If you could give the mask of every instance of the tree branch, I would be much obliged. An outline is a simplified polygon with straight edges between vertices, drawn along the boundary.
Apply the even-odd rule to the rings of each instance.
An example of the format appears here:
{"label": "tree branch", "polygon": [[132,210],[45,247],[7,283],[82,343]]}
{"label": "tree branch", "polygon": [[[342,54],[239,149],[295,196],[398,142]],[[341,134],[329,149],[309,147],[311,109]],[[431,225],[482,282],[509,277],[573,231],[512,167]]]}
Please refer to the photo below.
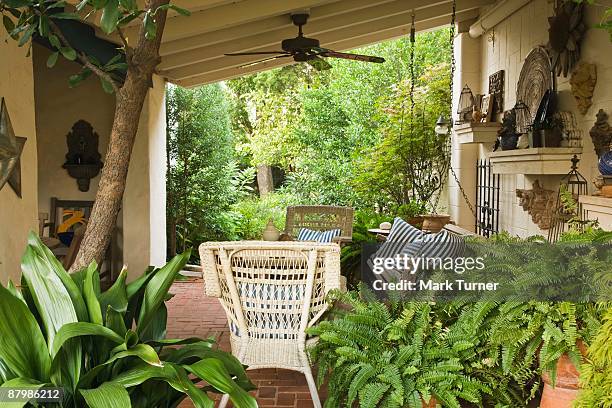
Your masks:
{"label": "tree branch", "polygon": [[131,60],[132,50],[128,43],[127,38],[124,33],[121,27],[117,26],[117,31],[123,45],[125,51],[127,63],[131,63]]}
{"label": "tree branch", "polygon": [[[99,77],[110,83],[115,93],[119,93],[119,87],[110,75],[97,66],[92,63],[87,57],[87,56],[77,51],[77,57],[85,67],[89,69]],[[52,19],[49,19],[49,24],[51,28],[54,33],[60,40],[64,45],[68,47],[73,48],[67,40],[60,29]]]}

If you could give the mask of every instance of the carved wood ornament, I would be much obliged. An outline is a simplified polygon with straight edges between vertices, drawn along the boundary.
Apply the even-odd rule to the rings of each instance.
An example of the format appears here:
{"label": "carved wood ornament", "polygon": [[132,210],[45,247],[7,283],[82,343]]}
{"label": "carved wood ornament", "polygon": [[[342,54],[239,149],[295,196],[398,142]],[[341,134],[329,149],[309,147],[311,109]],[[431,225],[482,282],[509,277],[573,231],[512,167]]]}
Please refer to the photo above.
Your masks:
{"label": "carved wood ornament", "polygon": [[556,207],[557,194],[556,191],[544,189],[540,184],[539,180],[535,180],[531,189],[516,189],[516,196],[520,199],[519,204],[531,217],[532,221],[542,230],[546,230],[551,228],[552,220],[552,214],[551,210]]}
{"label": "carved wood ornament", "polygon": [[503,102],[504,100],[504,70],[501,70],[494,73],[489,76],[489,83],[488,92],[491,96],[493,98],[492,111],[491,113],[493,118],[497,114],[503,112],[504,106]]}
{"label": "carved wood ornament", "polygon": [[584,62],[580,62],[572,73],[570,79],[571,91],[577,104],[578,111],[583,115],[587,113],[588,109],[592,104],[592,98],[597,80],[597,74],[596,65]]}

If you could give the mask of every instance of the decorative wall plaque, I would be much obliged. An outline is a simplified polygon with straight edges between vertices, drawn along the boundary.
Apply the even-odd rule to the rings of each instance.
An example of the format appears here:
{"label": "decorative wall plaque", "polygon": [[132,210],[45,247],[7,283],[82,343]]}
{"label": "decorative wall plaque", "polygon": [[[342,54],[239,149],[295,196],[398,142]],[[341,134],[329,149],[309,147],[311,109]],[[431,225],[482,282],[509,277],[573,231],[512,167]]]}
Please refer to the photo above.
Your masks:
{"label": "decorative wall plaque", "polygon": [[597,80],[597,76],[596,65],[584,62],[580,62],[573,71],[570,78],[571,91],[576,101],[579,112],[584,115],[592,104],[592,98]]}
{"label": "decorative wall plaque", "polygon": [[73,125],[72,129],[67,135],[68,152],[66,155],[66,161],[63,166],[68,172],[70,176],[76,179],[79,190],[84,192],[89,190],[90,179],[97,176],[103,164],[100,160],[101,156],[98,151],[99,135],[93,131],[93,127],[87,122],[83,120],[79,120]]}
{"label": "decorative wall plaque", "polygon": [[0,101],[0,189],[8,182],[17,195],[21,198],[21,183],[20,158],[23,148],[26,139],[15,135],[4,99],[3,97]]}
{"label": "decorative wall plaque", "polygon": [[496,72],[489,76],[489,84],[488,93],[492,96],[493,100],[492,112],[491,113],[493,119],[495,118],[495,114],[503,112],[504,108],[504,97],[504,69]]}
{"label": "decorative wall plaque", "polygon": [[539,180],[535,180],[531,189],[516,189],[516,196],[520,199],[519,204],[531,217],[532,221],[542,230],[546,230],[551,228],[552,220],[552,209],[557,207],[556,206],[557,193],[555,191],[544,189],[540,184]]}

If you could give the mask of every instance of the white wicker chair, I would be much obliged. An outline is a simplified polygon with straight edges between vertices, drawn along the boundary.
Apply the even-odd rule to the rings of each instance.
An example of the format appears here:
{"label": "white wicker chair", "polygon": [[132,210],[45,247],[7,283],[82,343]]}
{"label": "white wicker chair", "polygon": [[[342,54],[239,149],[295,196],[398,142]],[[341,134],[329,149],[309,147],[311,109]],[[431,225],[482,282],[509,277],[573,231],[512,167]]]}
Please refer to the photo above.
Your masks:
{"label": "white wicker chair", "polygon": [[[235,242],[211,242],[201,244],[199,248],[207,296],[218,297],[228,317],[232,353],[250,369],[267,368],[282,368],[302,372],[305,376],[316,408],[321,406],[306,350],[307,342],[305,330],[316,322],[328,308],[325,298],[329,291],[340,288],[340,250],[338,245],[309,242],[267,242],[239,241]],[[225,395],[219,407],[223,408],[229,399]]]}

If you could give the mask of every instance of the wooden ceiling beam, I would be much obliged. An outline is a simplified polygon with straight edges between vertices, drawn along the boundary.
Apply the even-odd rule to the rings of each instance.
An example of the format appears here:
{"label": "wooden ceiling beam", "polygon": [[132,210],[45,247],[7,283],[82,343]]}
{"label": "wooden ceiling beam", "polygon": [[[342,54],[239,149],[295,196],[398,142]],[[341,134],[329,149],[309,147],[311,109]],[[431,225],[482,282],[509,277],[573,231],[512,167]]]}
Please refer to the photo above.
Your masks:
{"label": "wooden ceiling beam", "polygon": [[[358,24],[366,23],[378,19],[406,13],[406,0],[391,1],[384,4],[372,4],[372,0],[346,0],[312,9],[312,17],[304,28],[306,37],[316,38],[323,33]],[[297,27],[284,24],[282,28],[238,38],[169,55],[163,56],[159,69],[163,71],[220,57],[227,53],[243,52],[268,47],[272,50],[279,50],[281,40],[285,38],[294,38],[297,34]],[[363,3],[369,7],[364,8],[351,12],[350,7],[346,8],[343,14],[330,13],[328,9],[344,5],[350,5],[354,6],[358,3]],[[419,15],[421,8],[431,6],[431,0],[413,0],[411,5]],[[288,15],[285,21],[290,22]],[[207,38],[205,33],[201,39]]]}
{"label": "wooden ceiling beam", "polygon": [[[292,61],[277,60],[243,68],[233,67],[180,80],[175,80],[167,78],[168,81],[177,85],[188,88],[234,78],[280,67],[296,63]],[[329,45],[340,51],[354,49],[383,41],[397,38],[408,35],[410,30],[410,24],[403,24],[405,25],[390,28],[374,33],[366,34],[360,37],[341,40]],[[433,30],[448,24],[449,16],[447,15],[423,21],[416,21],[416,30],[419,32]],[[471,9],[464,11],[458,11],[457,16],[457,22],[476,18],[479,13],[477,9]]]}
{"label": "wooden ceiling beam", "polygon": [[337,0],[243,0],[193,13],[188,17],[180,16],[167,18],[163,36],[164,41],[171,41],[186,37],[209,32],[254,21],[267,17],[271,17],[317,6]]}
{"label": "wooden ceiling beam", "polygon": [[[332,48],[330,44],[351,38],[358,37],[396,27],[401,27],[411,22],[411,10],[403,13],[380,19],[354,25],[323,33],[319,36],[322,46]],[[174,80],[179,80],[232,67],[237,67],[264,59],[256,54],[255,56],[235,56],[231,57],[225,56],[168,70],[160,70],[159,74]],[[416,21],[418,22],[450,15],[451,11],[450,3],[446,3],[421,9],[416,16]],[[457,6],[457,11],[476,9],[489,0],[464,0]],[[253,49],[252,51],[266,51],[267,47]]]}

